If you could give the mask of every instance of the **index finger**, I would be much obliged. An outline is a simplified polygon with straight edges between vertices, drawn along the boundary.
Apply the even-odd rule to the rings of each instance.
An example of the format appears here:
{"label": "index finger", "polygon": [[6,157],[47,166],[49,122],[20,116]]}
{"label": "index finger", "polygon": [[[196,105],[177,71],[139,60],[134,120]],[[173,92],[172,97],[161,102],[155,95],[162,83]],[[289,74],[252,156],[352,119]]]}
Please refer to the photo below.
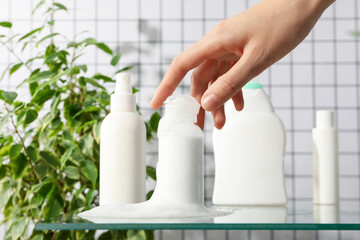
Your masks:
{"label": "index finger", "polygon": [[205,60],[211,55],[211,48],[201,40],[188,48],[174,59],[169,68],[162,81],[156,90],[153,98],[150,104],[152,108],[156,109],[161,107],[166,99],[171,95],[183,79],[187,72],[201,64]]}

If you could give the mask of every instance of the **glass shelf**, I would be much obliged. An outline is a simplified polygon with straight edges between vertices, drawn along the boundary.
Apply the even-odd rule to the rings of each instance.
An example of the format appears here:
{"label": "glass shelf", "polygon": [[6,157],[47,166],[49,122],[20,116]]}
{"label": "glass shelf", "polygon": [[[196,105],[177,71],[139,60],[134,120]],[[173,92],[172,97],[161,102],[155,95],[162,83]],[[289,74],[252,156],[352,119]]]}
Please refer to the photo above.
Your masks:
{"label": "glass shelf", "polygon": [[222,211],[233,211],[232,214],[210,218],[186,218],[148,219],[100,218],[93,222],[80,218],[74,213],[70,213],[51,219],[36,223],[35,228],[38,230],[79,230],[92,229],[115,230],[137,229],[150,230],[170,229],[195,230],[203,229],[206,230],[360,230],[360,209],[342,211],[334,206],[310,206],[299,209],[293,210],[286,207],[242,207],[235,208],[223,207],[210,207]]}

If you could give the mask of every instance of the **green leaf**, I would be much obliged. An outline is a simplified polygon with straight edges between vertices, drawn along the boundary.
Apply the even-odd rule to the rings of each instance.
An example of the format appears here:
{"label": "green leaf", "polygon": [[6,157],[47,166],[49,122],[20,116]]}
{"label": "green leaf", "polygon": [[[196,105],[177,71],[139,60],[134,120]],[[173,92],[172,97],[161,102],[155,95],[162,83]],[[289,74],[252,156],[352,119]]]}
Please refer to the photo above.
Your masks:
{"label": "green leaf", "polygon": [[15,180],[21,178],[25,173],[27,169],[28,163],[28,161],[24,153],[20,153],[16,158],[12,159],[11,158],[10,165],[12,170],[13,176]]}
{"label": "green leaf", "polygon": [[94,124],[96,121],[97,120],[93,120],[86,122],[80,126],[80,127],[76,129],[76,133],[80,133],[81,130],[87,126]]}
{"label": "green leaf", "polygon": [[70,147],[72,148],[67,149],[63,155],[61,157],[61,161],[60,159],[61,165],[61,169],[63,169],[65,165],[67,160],[68,160],[71,155],[73,150],[74,150],[75,146]]}
{"label": "green leaf", "polygon": [[128,230],[127,233],[127,239],[130,240],[146,240],[146,234],[144,230]]}
{"label": "green leaf", "polygon": [[52,193],[54,191],[55,187],[54,183],[50,182],[52,181],[48,179],[35,185],[33,185],[32,190],[35,193],[37,193],[45,199],[49,197]]}
{"label": "green leaf", "polygon": [[96,46],[103,51],[108,54],[112,55],[113,53],[111,49],[105,44],[103,43],[95,43],[95,47]]}
{"label": "green leaf", "polygon": [[[75,238],[71,238],[71,231],[58,231],[56,234],[55,238],[53,239],[56,240],[66,240],[73,239]],[[76,238],[79,239],[85,239],[83,240],[87,239],[92,240],[95,238],[88,238],[84,237],[82,238]]]}
{"label": "green leaf", "polygon": [[42,30],[44,28],[42,27],[38,28],[37,28],[29,32],[20,38],[18,41],[19,42],[32,35],[37,32]]}
{"label": "green leaf", "polygon": [[1,27],[10,28],[12,27],[12,23],[10,22],[0,22],[0,25]]}
{"label": "green leaf", "polygon": [[78,66],[85,74],[87,71],[87,65],[86,64],[83,64]]}
{"label": "green leaf", "polygon": [[57,110],[58,106],[60,103],[61,98],[61,94],[57,94],[59,95],[55,98],[53,98],[53,99],[50,106],[51,112],[55,112]]}
{"label": "green leaf", "polygon": [[83,41],[83,43],[87,44],[85,45],[95,44],[98,42],[93,38],[88,38]]}
{"label": "green leaf", "polygon": [[2,165],[1,167],[0,165],[0,180],[4,179],[3,178],[9,174],[9,173],[8,169],[6,165]]}
{"label": "green leaf", "polygon": [[74,142],[74,138],[72,134],[67,130],[64,130],[63,133],[63,139],[68,140],[71,142]]}
{"label": "green leaf", "polygon": [[29,84],[29,88],[31,96],[33,96],[36,90],[39,85],[37,82],[32,82]]}
{"label": "green leaf", "polygon": [[43,198],[40,194],[36,194],[31,198],[30,203],[28,207],[31,209],[34,208],[38,208],[42,203],[43,205],[44,200],[44,196]]}
{"label": "green leaf", "polygon": [[98,73],[97,73],[92,77],[95,79],[101,80],[100,79],[104,81],[105,82],[114,82],[116,81],[111,78],[102,74]]}
{"label": "green leaf", "polygon": [[12,194],[11,183],[10,185],[10,180],[5,180],[7,181],[2,181],[0,184],[0,210],[2,210],[8,201]]}
{"label": "green leaf", "polygon": [[10,75],[11,75],[17,71],[23,64],[24,63],[20,63],[16,64],[10,68]]}
{"label": "green leaf", "polygon": [[116,66],[118,63],[121,57],[121,54],[118,54],[114,56],[111,60],[111,62],[110,62],[112,66]]}
{"label": "green leaf", "polygon": [[56,91],[46,88],[35,94],[35,95],[31,101],[31,103],[34,103],[38,105],[42,105],[45,102],[53,97]]}
{"label": "green leaf", "polygon": [[44,239],[44,235],[40,233],[41,234],[37,234],[30,239],[31,240],[43,240]]}
{"label": "green leaf", "polygon": [[12,223],[11,228],[11,233],[12,239],[18,239],[24,232],[28,223],[29,219],[25,217],[22,217],[17,219]]}
{"label": "green leaf", "polygon": [[16,98],[17,98],[18,94],[15,92],[10,92],[4,91],[1,93],[3,98],[5,101],[6,102],[11,105]]}
{"label": "green leaf", "polygon": [[80,139],[79,146],[83,154],[85,154],[87,156],[92,157],[93,155],[93,144],[94,140],[92,136],[89,134],[84,134]]}
{"label": "green leaf", "polygon": [[59,158],[52,152],[48,151],[42,151],[39,153],[43,160],[51,167],[55,169],[59,169],[61,167]]}
{"label": "green leaf", "polygon": [[133,68],[135,66],[128,66],[126,67],[125,67],[117,71],[116,70],[116,74],[122,72],[127,71]]}
{"label": "green leaf", "polygon": [[89,206],[90,206],[93,201],[95,197],[95,190],[93,189],[89,189],[89,190],[86,195],[86,205]]}
{"label": "green leaf", "polygon": [[59,8],[59,9],[67,11],[68,10],[63,4],[56,2],[53,4]]}
{"label": "green leaf", "polygon": [[72,117],[74,119],[83,113],[92,112],[97,112],[101,110],[101,108],[99,107],[93,106],[89,106],[87,107],[84,109],[83,109],[77,113]]}
{"label": "green leaf", "polygon": [[45,79],[47,79],[55,75],[55,74],[57,74],[52,71],[41,71],[43,72],[39,72],[31,76],[29,80],[31,81],[29,82],[33,82]]}
{"label": "green leaf", "polygon": [[139,90],[134,87],[132,87],[132,93],[134,94],[140,91],[141,90]]}
{"label": "green leaf", "polygon": [[103,121],[97,121],[93,126],[92,132],[95,140],[99,145],[100,142],[100,130],[102,122]]}
{"label": "green leaf", "polygon": [[151,117],[149,122],[151,127],[154,132],[157,132],[158,127],[159,123],[159,122],[161,118],[160,114],[157,112],[155,112]]}
{"label": "green leaf", "polygon": [[35,120],[37,119],[38,115],[37,111],[33,110],[34,109],[31,109],[27,110],[24,123],[24,126],[26,126],[31,123]]}
{"label": "green leaf", "polygon": [[43,215],[44,219],[47,219],[52,218],[56,216],[58,216],[62,213],[64,205],[64,200],[60,194],[55,194],[51,196],[50,197],[45,206],[44,209]]}
{"label": "green leaf", "polygon": [[34,167],[34,169],[37,175],[40,179],[42,179],[46,177],[50,169],[50,167],[45,163],[41,161],[39,163],[38,161]]}
{"label": "green leaf", "polygon": [[31,146],[27,147],[27,152],[30,158],[33,162],[36,162],[37,160],[37,152],[35,148]]}
{"label": "green leaf", "polygon": [[100,88],[104,90],[106,90],[106,88],[98,83],[95,79],[91,78],[85,78],[85,82],[86,82],[98,88]]}
{"label": "green leaf", "polygon": [[4,116],[0,118],[0,130],[2,130],[2,129],[5,125],[6,124],[7,124],[10,117],[10,114],[9,113]]}
{"label": "green leaf", "polygon": [[39,40],[36,44],[36,47],[38,47],[40,43],[41,43],[46,40],[50,38],[54,38],[52,37],[59,35],[59,33],[52,33],[48,35]]}
{"label": "green leaf", "polygon": [[11,146],[9,154],[9,158],[12,160],[13,160],[20,155],[20,154],[22,150],[22,145],[20,144],[15,144]]}
{"label": "green leaf", "polygon": [[1,82],[4,78],[6,74],[9,69],[9,66],[6,67],[6,68],[2,70],[2,74],[0,76],[0,80]]}
{"label": "green leaf", "polygon": [[151,198],[154,192],[154,190],[152,190],[148,192],[146,196],[146,200],[152,199]]}
{"label": "green leaf", "polygon": [[71,68],[70,75],[76,75],[80,73],[80,68],[77,66],[75,66]]}
{"label": "green leaf", "polygon": [[85,160],[80,163],[81,174],[82,173],[92,184],[93,188],[95,188],[98,175],[98,171],[97,168],[93,162],[88,160]]}
{"label": "green leaf", "polygon": [[146,168],[146,172],[149,177],[156,181],[156,169],[154,167],[148,166]]}
{"label": "green leaf", "polygon": [[68,178],[75,180],[78,180],[80,177],[80,173],[78,168],[74,166],[67,166],[64,168],[64,172]]}

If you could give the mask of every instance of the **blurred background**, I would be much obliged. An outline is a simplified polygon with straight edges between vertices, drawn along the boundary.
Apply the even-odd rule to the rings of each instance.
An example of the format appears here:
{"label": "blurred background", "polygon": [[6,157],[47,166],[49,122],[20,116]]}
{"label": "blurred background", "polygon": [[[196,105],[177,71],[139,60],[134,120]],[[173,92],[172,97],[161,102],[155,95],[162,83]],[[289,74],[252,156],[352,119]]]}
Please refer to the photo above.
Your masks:
{"label": "blurred background", "polygon": [[[345,210],[359,209],[360,203],[360,111],[360,39],[353,34],[360,31],[360,3],[356,0],[340,0],[327,9],[307,38],[291,53],[257,77],[257,81],[263,84],[272,101],[276,111],[283,121],[287,131],[287,143],[285,161],[286,186],[289,200],[288,209],[300,209],[304,206],[312,204],[312,148],[311,131],[315,122],[315,112],[322,109],[331,110],[335,112],[335,125],[339,130],[340,172],[340,209]],[[254,0],[90,0],[61,1],[70,11],[56,14],[56,30],[70,37],[87,29],[83,34],[108,44],[114,52],[123,54],[119,64],[124,67],[131,65],[135,66],[131,71],[134,86],[140,90],[136,97],[145,120],[155,111],[149,107],[149,103],[157,86],[161,80],[173,58],[199,39],[221,20],[241,12],[259,2]],[[291,239],[295,240],[308,239],[360,239],[360,233],[348,231],[200,231],[156,231],[156,239],[225,239],[245,239],[254,240]],[[26,33],[42,23],[41,15],[32,15],[31,11],[39,1],[33,0],[1,0],[0,21],[12,21],[14,31]],[[212,135],[213,123],[209,113],[204,131],[205,137],[205,202],[211,203],[214,179],[214,164],[212,144]],[[88,72],[112,72],[104,53],[94,48],[81,57],[88,66]],[[0,83],[0,89],[13,90],[24,78],[20,69],[11,80],[6,76]],[[147,162],[155,167],[157,160],[157,143],[154,139],[148,146]],[[0,70],[15,60],[5,48],[0,48]],[[176,90],[181,93],[189,94],[190,72]],[[27,89],[18,88],[16,92],[25,97],[29,94]],[[147,188],[152,189],[156,184],[149,180]],[[32,49],[28,49],[26,54],[33,54]]]}

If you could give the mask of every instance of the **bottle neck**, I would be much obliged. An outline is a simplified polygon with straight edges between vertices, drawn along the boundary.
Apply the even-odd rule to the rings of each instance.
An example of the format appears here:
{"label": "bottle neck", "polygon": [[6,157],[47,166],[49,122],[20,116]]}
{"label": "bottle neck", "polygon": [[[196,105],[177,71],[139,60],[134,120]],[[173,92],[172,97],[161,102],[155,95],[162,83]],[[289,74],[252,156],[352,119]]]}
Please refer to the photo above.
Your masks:
{"label": "bottle neck", "polygon": [[332,111],[324,110],[320,110],[316,112],[316,128],[333,128],[334,126],[333,121],[334,123],[333,117],[333,113]]}
{"label": "bottle neck", "polygon": [[131,112],[136,112],[136,100],[135,95],[129,94],[113,94],[111,95],[110,104],[110,112],[120,111]]}
{"label": "bottle neck", "polygon": [[167,104],[165,107],[165,114],[164,116],[169,119],[171,119],[178,122],[184,122],[195,123],[197,120],[197,114],[185,107],[180,106],[176,104]]}

